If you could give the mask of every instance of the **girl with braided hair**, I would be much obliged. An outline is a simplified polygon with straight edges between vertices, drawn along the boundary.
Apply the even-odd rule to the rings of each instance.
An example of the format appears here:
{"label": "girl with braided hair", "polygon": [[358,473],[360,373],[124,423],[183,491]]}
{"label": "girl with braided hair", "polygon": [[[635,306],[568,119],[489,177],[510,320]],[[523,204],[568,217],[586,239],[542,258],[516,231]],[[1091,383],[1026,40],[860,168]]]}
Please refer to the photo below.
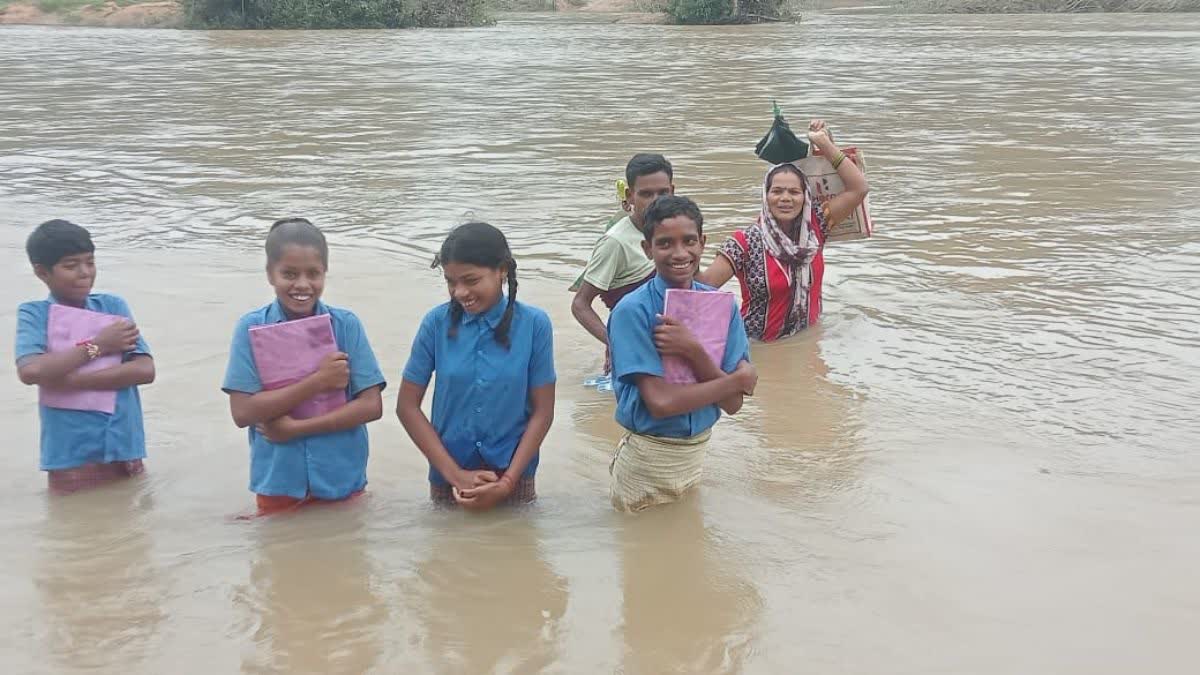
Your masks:
{"label": "girl with braided hair", "polygon": [[[415,336],[398,397],[397,415],[414,443],[430,463],[431,498],[438,503],[456,505],[472,510],[487,510],[497,505],[533,502],[536,496],[534,479],[542,443],[552,423],[556,380],[551,323],[546,312],[517,300],[517,265],[502,231],[484,222],[470,222],[453,229],[432,264],[442,269],[450,299],[426,314]],[[437,373],[431,421],[420,408],[433,373]]]}

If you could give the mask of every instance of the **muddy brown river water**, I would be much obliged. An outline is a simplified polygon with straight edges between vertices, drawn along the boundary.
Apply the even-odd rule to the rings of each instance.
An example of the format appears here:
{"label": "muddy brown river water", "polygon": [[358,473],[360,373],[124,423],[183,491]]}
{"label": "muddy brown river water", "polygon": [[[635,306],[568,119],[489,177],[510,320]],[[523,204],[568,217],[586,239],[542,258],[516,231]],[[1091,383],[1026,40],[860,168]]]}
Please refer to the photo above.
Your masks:
{"label": "muddy brown river water", "polygon": [[[0,461],[0,659],[6,673],[1053,673],[1193,673],[1200,620],[1200,421],[1200,16],[912,16],[828,14],[794,25],[717,28],[577,24],[541,17],[512,18],[491,29],[389,32],[187,32],[18,27],[0,28],[0,263],[9,270],[0,291],[0,331],[10,352],[17,303],[46,293],[28,270],[22,241],[36,222],[63,216],[91,226],[99,248],[99,287],[127,297],[155,353],[159,380],[143,392],[150,451],[146,478],[73,498],[49,498],[37,466],[36,392],[18,384],[10,358],[0,368],[0,414],[6,439]],[[369,496],[354,504],[272,519],[233,521],[249,504],[246,436],[232,425],[219,384],[235,318],[270,299],[259,248],[266,224],[297,213],[325,226],[333,245],[326,299],[360,314],[391,384],[384,398],[389,412],[418,318],[445,294],[428,260],[449,227],[473,213],[505,229],[522,267],[521,297],[547,309],[555,323],[559,391],[556,423],[544,448],[536,507],[477,518],[428,506],[424,462],[391,414],[373,425]],[[618,433],[611,399],[579,385],[602,364],[602,351],[571,318],[567,289],[614,205],[610,187],[633,151],[662,151],[676,164],[678,188],[705,208],[712,245],[754,216],[763,169],[750,150],[767,125],[773,96],[796,123],[817,115],[867,154],[878,237],[829,247],[824,323],[803,337],[752,350],[763,379],[744,412],[717,425],[703,488],[681,504],[629,518],[607,507],[607,465]]]}

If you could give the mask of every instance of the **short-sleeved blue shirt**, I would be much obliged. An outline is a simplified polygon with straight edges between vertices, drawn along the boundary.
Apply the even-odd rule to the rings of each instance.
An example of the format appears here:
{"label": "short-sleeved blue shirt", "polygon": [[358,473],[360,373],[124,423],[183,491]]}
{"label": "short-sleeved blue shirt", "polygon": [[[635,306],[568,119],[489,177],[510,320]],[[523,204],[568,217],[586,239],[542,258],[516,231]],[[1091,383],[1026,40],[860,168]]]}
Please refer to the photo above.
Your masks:
{"label": "short-sleeved blue shirt", "polygon": [[[450,302],[436,307],[424,317],[413,343],[411,354],[403,373],[403,380],[426,387],[436,371],[431,422],[446,449],[461,468],[469,470],[488,468],[503,470],[509,466],[532,413],[529,391],[556,381],[553,359],[553,331],[548,315],[542,310],[516,301],[510,332],[510,349],[495,340],[495,330],[505,311],[507,299],[503,296],[494,308],[480,314],[463,314],[456,337],[449,337]],[[437,485],[446,485],[445,479],[431,466],[428,480]],[[538,461],[536,454],[522,475],[526,478],[535,474]]]}
{"label": "short-sleeved blue shirt", "polygon": [[[721,416],[720,408],[714,404],[688,413],[660,419],[652,416],[641,397],[636,381],[638,375],[663,376],[662,358],[655,345],[653,332],[664,309],[666,285],[661,277],[657,276],[621,300],[611,314],[608,325],[615,393],[617,398],[616,421],[623,427],[639,434],[673,438],[688,438],[710,429]],[[720,367],[726,373],[732,373],[741,361],[749,359],[749,346],[743,322],[735,303],[731,318],[725,352]],[[693,281],[692,290],[714,291],[712,287]]]}
{"label": "short-sleeved blue shirt", "polygon": [[[65,469],[93,463],[105,463],[140,459],[146,456],[142,409],[138,390],[136,386],[118,390],[114,413],[57,409],[39,405],[41,428],[40,468],[47,471]],[[47,352],[47,327],[50,306],[55,302],[52,297],[45,300],[22,303],[17,310],[16,361]],[[122,298],[111,294],[93,293],[87,297],[83,309],[133,318],[128,306]],[[150,355],[149,347],[140,336],[134,351],[126,354],[123,359],[128,360],[136,355]]]}
{"label": "short-sleeved blue shirt", "polygon": [[[307,496],[331,500],[345,498],[365,487],[369,447],[366,425],[360,425],[350,429],[298,438],[282,444],[271,443],[252,426],[248,430],[251,454],[250,489],[257,494],[303,498]],[[337,348],[348,355],[350,374],[347,395],[352,399],[366,389],[377,386],[384,387],[386,383],[361,322],[352,312],[317,302],[315,314],[330,314]],[[222,388],[227,392],[260,393],[263,389],[251,348],[249,330],[253,326],[285,322],[287,318],[281,306],[277,301],[245,314],[239,321],[233,336],[229,360]]]}

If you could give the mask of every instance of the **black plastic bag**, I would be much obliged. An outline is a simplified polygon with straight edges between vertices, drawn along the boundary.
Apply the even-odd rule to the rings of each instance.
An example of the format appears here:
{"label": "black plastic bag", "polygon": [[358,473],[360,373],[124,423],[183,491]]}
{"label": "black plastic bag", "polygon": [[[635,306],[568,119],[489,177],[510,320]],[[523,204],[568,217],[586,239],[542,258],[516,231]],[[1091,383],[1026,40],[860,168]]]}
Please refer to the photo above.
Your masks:
{"label": "black plastic bag", "polygon": [[774,109],[774,121],[769,131],[758,143],[755,148],[756,156],[774,165],[800,160],[808,156],[808,144],[796,136],[792,131],[776,105]]}

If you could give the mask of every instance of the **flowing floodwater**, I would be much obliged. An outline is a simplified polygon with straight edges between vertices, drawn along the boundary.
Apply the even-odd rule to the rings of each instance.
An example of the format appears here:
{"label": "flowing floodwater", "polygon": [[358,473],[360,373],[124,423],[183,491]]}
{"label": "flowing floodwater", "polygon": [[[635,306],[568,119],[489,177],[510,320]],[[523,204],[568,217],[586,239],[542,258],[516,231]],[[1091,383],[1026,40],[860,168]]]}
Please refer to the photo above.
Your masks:
{"label": "flowing floodwater", "polygon": [[[29,272],[21,244],[35,223],[63,216],[91,226],[99,247],[100,287],[127,296],[155,353],[159,380],[144,390],[150,473],[143,479],[70,498],[49,498],[37,468],[35,392],[18,384],[9,358],[1,369],[0,538],[0,659],[6,673],[257,673],[1165,673],[1193,671],[1199,614],[1200,337],[1200,16],[936,16],[822,15],[793,26],[686,28],[517,19],[483,30],[380,32],[187,32],[18,27],[0,29],[0,263],[10,270],[0,291],[0,334],[12,336],[16,304],[46,293]],[[702,203],[712,245],[754,216],[763,169],[750,150],[769,124],[773,97],[796,124],[817,115],[867,154],[878,237],[830,247],[823,325],[784,344],[753,347],[762,380],[744,412],[718,424],[702,490],[682,503],[630,518],[609,510],[606,468],[618,434],[611,398],[578,385],[601,366],[603,352],[570,317],[567,288],[615,204],[611,186],[633,151],[664,151],[676,164],[679,190]],[[556,423],[544,448],[536,507],[478,517],[429,507],[424,462],[389,411],[418,318],[445,294],[428,261],[449,227],[472,213],[506,230],[521,264],[521,294],[554,318],[559,386]],[[373,425],[369,496],[355,503],[270,519],[234,520],[251,506],[245,434],[232,426],[219,385],[235,318],[270,299],[259,246],[269,221],[299,213],[329,231],[333,248],[327,299],[361,315],[390,382],[385,420]]]}

